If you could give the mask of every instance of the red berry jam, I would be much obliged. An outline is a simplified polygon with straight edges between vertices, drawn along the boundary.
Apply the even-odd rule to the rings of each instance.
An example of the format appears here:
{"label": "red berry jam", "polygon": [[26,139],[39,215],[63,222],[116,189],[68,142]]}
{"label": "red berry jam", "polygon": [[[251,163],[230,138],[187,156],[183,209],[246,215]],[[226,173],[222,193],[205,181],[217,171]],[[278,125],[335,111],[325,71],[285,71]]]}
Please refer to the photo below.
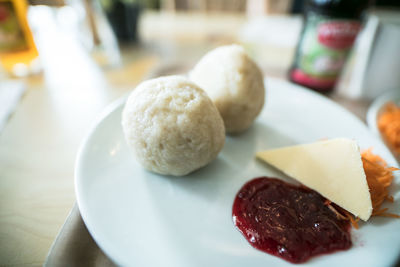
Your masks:
{"label": "red berry jam", "polygon": [[252,246],[260,250],[279,257],[293,263],[301,263],[306,261],[311,257],[340,250],[345,250],[351,247],[350,225],[349,221],[340,219],[325,203],[326,199],[316,192],[308,188],[296,186],[274,178],[260,177],[247,182],[238,192],[233,205],[233,221],[235,225]]}

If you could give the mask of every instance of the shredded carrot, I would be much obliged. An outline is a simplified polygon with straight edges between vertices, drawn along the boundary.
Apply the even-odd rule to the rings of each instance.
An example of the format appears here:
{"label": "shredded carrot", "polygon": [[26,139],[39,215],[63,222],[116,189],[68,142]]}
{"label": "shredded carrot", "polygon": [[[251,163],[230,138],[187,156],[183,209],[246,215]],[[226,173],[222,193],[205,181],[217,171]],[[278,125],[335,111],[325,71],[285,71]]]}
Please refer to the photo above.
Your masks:
{"label": "shredded carrot", "polygon": [[[400,218],[400,215],[395,214],[387,212],[389,208],[381,208],[382,204],[386,201],[394,203],[394,196],[390,196],[388,188],[391,184],[394,178],[392,172],[400,169],[393,167],[388,167],[386,162],[382,158],[377,155],[373,154],[370,149],[369,149],[361,153],[363,165],[366,176],[367,181],[370,191],[373,210],[372,212],[372,216],[379,216],[396,218]],[[344,211],[345,215],[350,221],[354,228],[358,229],[358,223],[359,218],[355,218],[353,215],[346,211]]]}
{"label": "shredded carrot", "polygon": [[349,221],[350,219],[350,222],[355,229],[359,229],[358,223],[359,219],[358,217],[355,217],[347,211],[345,210],[344,209],[344,214]]}
{"label": "shredded carrot", "polygon": [[384,139],[395,153],[397,157],[400,156],[400,107],[396,105],[396,104],[392,102],[388,102],[383,109],[382,113],[378,117],[377,124],[380,131]]}
{"label": "shredded carrot", "polygon": [[393,197],[389,195],[388,187],[390,186],[394,178],[392,172],[400,169],[392,167],[387,167],[387,163],[383,159],[377,155],[373,154],[370,148],[362,153],[362,157],[363,165],[371,195],[371,199],[373,208],[372,216],[387,216],[391,217],[400,218],[400,216],[395,214],[387,213],[387,209],[381,209],[381,205],[385,202],[383,201],[393,202]]}
{"label": "shredded carrot", "polygon": [[348,218],[344,215],[341,213],[345,213],[344,210],[339,208],[338,205],[335,209],[335,205],[333,205],[330,203],[325,202],[324,204],[334,213],[335,213],[338,219],[347,220]]}
{"label": "shredded carrot", "polygon": [[350,222],[354,228],[358,229],[359,227],[357,221],[358,223],[359,219],[358,217],[355,217],[350,213],[344,209],[341,208],[330,201],[331,200],[326,199],[324,203],[324,205],[325,205],[336,215],[338,219],[346,220],[350,220]]}

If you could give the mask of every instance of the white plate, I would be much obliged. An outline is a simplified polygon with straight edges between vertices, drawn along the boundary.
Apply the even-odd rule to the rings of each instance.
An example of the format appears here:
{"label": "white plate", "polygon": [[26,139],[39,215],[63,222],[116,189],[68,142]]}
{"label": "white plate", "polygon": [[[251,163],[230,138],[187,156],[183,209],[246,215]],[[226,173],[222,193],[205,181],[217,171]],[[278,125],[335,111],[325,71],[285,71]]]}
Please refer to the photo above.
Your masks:
{"label": "white plate", "polygon": [[[76,163],[75,179],[77,200],[81,214],[90,232],[98,244],[117,264],[127,266],[171,266],[175,267],[200,266],[230,266],[284,266],[290,264],[283,260],[252,248],[233,225],[231,215],[233,201],[237,192],[246,181],[258,176],[283,176],[266,165],[254,159],[255,151],[283,146],[317,141],[322,138],[345,137],[356,139],[362,148],[374,147],[374,151],[383,157],[393,166],[397,163],[379,139],[373,136],[362,122],[342,108],[320,95],[283,81],[270,79],[267,84],[266,106],[252,127],[241,136],[227,137],[225,146],[217,159],[206,167],[186,177],[173,177],[157,175],[146,171],[133,159],[125,143],[120,125],[121,112],[124,100],[115,103],[96,123],[81,146]],[[305,266],[341,266],[345,263],[354,266],[390,266],[395,262],[400,250],[400,220],[381,218],[373,218],[359,230],[352,231],[354,245],[350,250],[313,258]],[[391,211],[399,213],[398,203],[391,206]],[[400,197],[398,192],[395,199]]]}

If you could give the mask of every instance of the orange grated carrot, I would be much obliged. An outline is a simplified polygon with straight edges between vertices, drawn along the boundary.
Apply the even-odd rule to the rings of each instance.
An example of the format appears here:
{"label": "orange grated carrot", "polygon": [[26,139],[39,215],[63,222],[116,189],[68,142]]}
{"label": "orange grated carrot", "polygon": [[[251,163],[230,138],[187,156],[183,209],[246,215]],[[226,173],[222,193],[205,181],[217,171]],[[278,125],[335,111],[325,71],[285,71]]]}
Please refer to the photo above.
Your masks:
{"label": "orange grated carrot", "polygon": [[384,107],[382,113],[378,116],[377,123],[379,129],[384,139],[390,146],[397,156],[400,156],[400,107],[393,102],[388,102]]}
{"label": "orange grated carrot", "polygon": [[344,209],[344,214],[349,221],[350,219],[350,222],[355,229],[359,229],[358,223],[359,219],[358,217],[355,217],[347,211],[345,210]]}
{"label": "orange grated carrot", "polygon": [[363,165],[371,195],[371,199],[373,208],[372,216],[384,215],[395,217],[399,217],[398,215],[387,213],[387,209],[381,209],[381,206],[387,199],[390,203],[391,199],[393,202],[393,197],[389,195],[388,187],[390,186],[394,178],[392,172],[399,169],[392,167],[387,167],[387,163],[383,159],[377,155],[373,154],[370,148],[362,153],[362,157]]}
{"label": "orange grated carrot", "polygon": [[[396,218],[400,218],[400,215],[395,214],[387,212],[389,208],[381,208],[381,205],[386,201],[394,203],[394,196],[390,196],[388,188],[391,184],[394,178],[392,172],[400,169],[393,167],[388,167],[386,162],[380,157],[372,153],[371,148],[361,153],[363,165],[366,176],[367,181],[370,191],[373,210],[372,212],[372,216],[379,216]],[[358,218],[353,218],[355,217],[345,210],[345,215],[351,222],[354,228],[358,229]]]}

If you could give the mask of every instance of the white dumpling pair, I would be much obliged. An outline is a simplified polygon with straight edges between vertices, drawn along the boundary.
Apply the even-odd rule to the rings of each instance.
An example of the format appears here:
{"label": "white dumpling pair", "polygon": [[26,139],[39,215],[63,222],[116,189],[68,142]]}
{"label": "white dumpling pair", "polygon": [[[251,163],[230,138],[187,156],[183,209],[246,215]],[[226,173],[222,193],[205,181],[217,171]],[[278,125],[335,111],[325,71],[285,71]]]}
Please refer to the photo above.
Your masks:
{"label": "white dumpling pair", "polygon": [[252,123],[263,107],[265,93],[262,73],[258,67],[250,58],[240,45],[231,45],[217,48],[209,52],[203,57],[189,74],[189,79],[182,76],[168,76],[149,80],[139,84],[129,97],[123,111],[122,118],[122,125],[127,143],[132,149],[137,159],[146,169],[160,174],[180,176],[187,174],[206,165],[217,157],[225,142],[225,131],[232,134],[241,132],[250,127]]}

